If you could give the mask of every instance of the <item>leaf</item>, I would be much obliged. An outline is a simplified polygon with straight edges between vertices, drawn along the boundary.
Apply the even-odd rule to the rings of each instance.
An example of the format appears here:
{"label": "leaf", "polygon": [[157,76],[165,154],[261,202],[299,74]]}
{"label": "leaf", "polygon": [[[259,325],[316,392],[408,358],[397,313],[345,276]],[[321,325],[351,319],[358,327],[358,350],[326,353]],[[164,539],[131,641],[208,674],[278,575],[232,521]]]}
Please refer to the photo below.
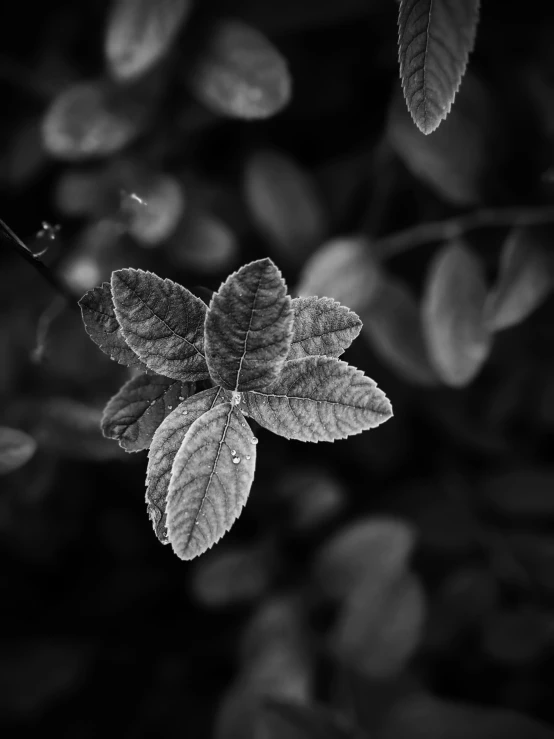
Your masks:
{"label": "leaf", "polygon": [[205,413],[224,401],[224,396],[222,388],[211,388],[190,397],[169,414],[154,433],[149,451],[146,481],[147,490],[146,495],[147,510],[157,536],[162,543],[167,544],[166,525],[166,504],[172,467],[176,455],[189,429],[195,421]]}
{"label": "leaf", "polygon": [[334,639],[338,654],[353,667],[374,678],[389,678],[399,673],[413,654],[421,639],[425,613],[425,603],[423,590],[415,574],[403,573],[395,580],[375,578],[371,572],[358,585],[346,601],[337,626]]}
{"label": "leaf", "polygon": [[296,298],[291,301],[294,312],[294,330],[291,347],[287,359],[291,360],[309,356],[321,355],[333,357],[339,357],[359,334],[363,324],[357,314],[330,298],[325,297],[319,298],[313,296],[304,298]]}
{"label": "leaf", "polygon": [[146,368],[131,348],[127,345],[115,314],[110,284],[105,282],[100,286],[89,290],[79,301],[85,329],[93,341],[113,360],[120,364],[131,367]]}
{"label": "leaf", "polygon": [[260,231],[280,256],[299,266],[303,264],[308,253],[322,241],[326,230],[326,215],[312,179],[294,161],[275,151],[268,150],[257,152],[247,163],[244,176],[245,197],[253,220]]}
{"label": "leaf", "polygon": [[483,310],[486,293],[486,287],[481,263],[462,242],[453,242],[439,250],[429,267],[422,305],[422,317],[424,334],[431,359],[438,374],[445,383],[454,387],[466,386],[477,374],[490,353],[492,338],[483,321]]}
{"label": "leaf", "polygon": [[30,436],[21,430],[3,426],[0,426],[0,475],[7,474],[16,470],[23,466],[32,458],[36,451],[37,445],[35,440]]}
{"label": "leaf", "polygon": [[449,113],[466,68],[469,55],[474,45],[479,14],[479,0],[401,0],[399,9],[398,26],[400,76],[407,105],[414,122],[422,133],[429,134],[434,131]]}
{"label": "leaf", "polygon": [[206,318],[205,329],[206,358],[211,377],[215,383],[234,391],[242,391],[264,388],[278,378],[289,352],[292,338],[294,317],[291,298],[286,294],[286,286],[280,272],[271,260],[267,258],[249,263],[230,276],[212,297]]}
{"label": "leaf", "polygon": [[259,597],[268,587],[270,575],[268,565],[265,559],[260,552],[253,548],[229,548],[223,551],[211,551],[199,560],[192,577],[192,589],[197,601],[203,605],[212,608],[221,608],[251,601]]}
{"label": "leaf", "polygon": [[307,260],[302,270],[296,292],[301,296],[326,296],[344,304],[348,304],[355,312],[360,312],[370,304],[376,294],[380,281],[380,269],[372,258],[369,245],[364,238],[347,237],[330,240]]}
{"label": "leaf", "polygon": [[430,386],[436,384],[437,380],[436,374],[428,358],[422,330],[419,307],[414,297],[401,281],[388,277],[383,282],[376,298],[363,314],[363,330],[375,352],[405,380],[419,385]]}
{"label": "leaf", "polygon": [[251,431],[239,410],[228,401],[212,408],[195,421],[187,432],[173,463],[167,503],[167,522],[168,536],[174,552],[183,560],[190,560],[205,552],[227,532],[239,516],[246,501],[253,481],[256,457],[256,448]]}
{"label": "leaf", "polygon": [[155,0],[115,0],[109,17],[105,41],[105,53],[110,71],[114,77],[120,80],[130,80],[138,77],[146,72],[168,52],[192,6],[191,0]]}
{"label": "leaf", "polygon": [[144,118],[145,110],[128,95],[117,94],[101,83],[79,83],[65,89],[52,102],[46,112],[42,122],[42,137],[45,148],[53,156],[69,161],[109,155],[118,151],[131,142],[140,131]]}
{"label": "leaf", "polygon": [[338,359],[325,357],[308,357],[287,362],[278,381],[268,390],[249,392],[243,398],[249,415],[263,427],[286,438],[313,442],[338,440],[375,427],[392,417],[392,407],[386,396],[376,385],[374,381],[367,377],[359,370]]}
{"label": "leaf", "polygon": [[485,306],[485,314],[488,327],[493,331],[503,330],[522,322],[540,305],[552,289],[552,279],[549,265],[545,252],[530,229],[515,228],[511,232],[503,247],[500,260],[500,269],[496,287],[489,293]]}
{"label": "leaf", "polygon": [[291,80],[285,60],[264,35],[240,21],[228,20],[221,22],[216,26],[190,79],[191,88],[198,100],[215,113],[233,117],[249,119],[262,119],[274,115],[287,105],[291,96]]}
{"label": "leaf", "polygon": [[342,722],[338,716],[324,706],[313,704],[303,704],[296,702],[287,702],[274,698],[267,698],[262,705],[261,730],[260,735],[265,739],[353,739],[353,731]]}
{"label": "leaf", "polygon": [[234,266],[238,260],[239,246],[237,239],[231,227],[220,218],[209,212],[199,209],[187,222],[182,235],[179,229],[176,235],[175,242],[172,246],[170,255],[173,262],[187,270],[192,270],[198,273],[209,274],[218,273]]}
{"label": "leaf", "polygon": [[185,288],[168,279],[162,279],[153,273],[129,268],[112,272],[111,286],[116,316],[126,342],[146,365],[150,369],[158,374],[186,382],[196,381],[207,378],[208,374],[203,351],[203,329],[206,310],[205,304]]}
{"label": "leaf", "polygon": [[[185,207],[185,197],[179,182],[168,174],[159,174],[151,176],[145,186],[134,189],[132,195],[127,198],[125,205],[125,210],[129,218],[128,232],[142,245],[149,247],[156,246],[166,240],[174,233],[181,218]],[[138,195],[140,201],[135,200]]]}
{"label": "leaf", "polygon": [[129,452],[136,452],[149,448],[155,432],[165,418],[184,400],[195,392],[195,383],[183,383],[177,380],[156,375],[140,375],[128,381],[108,403],[102,416],[102,431],[106,437],[117,440],[122,448]]}

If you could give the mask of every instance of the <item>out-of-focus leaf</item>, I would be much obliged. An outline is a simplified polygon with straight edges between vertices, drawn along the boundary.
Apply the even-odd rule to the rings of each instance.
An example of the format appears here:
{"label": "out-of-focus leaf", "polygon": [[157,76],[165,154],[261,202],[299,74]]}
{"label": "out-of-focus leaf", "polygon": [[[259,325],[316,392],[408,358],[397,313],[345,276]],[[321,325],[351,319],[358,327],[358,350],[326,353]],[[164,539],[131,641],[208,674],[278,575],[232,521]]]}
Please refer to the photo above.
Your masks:
{"label": "out-of-focus leaf", "polygon": [[210,274],[222,271],[232,266],[237,261],[239,253],[239,245],[236,237],[231,227],[220,218],[209,212],[201,211],[193,214],[181,233],[180,228],[172,241],[170,252],[170,257],[172,261],[188,270],[193,270],[200,273]]}
{"label": "out-of-focus leaf", "polygon": [[116,316],[127,344],[151,370],[159,374],[186,382],[198,381],[208,376],[204,353],[204,337],[203,333],[206,310],[205,304],[185,288],[169,279],[162,279],[153,273],[128,268],[113,272],[111,282],[112,295]]}
{"label": "out-of-focus leaf", "polygon": [[422,305],[423,330],[430,356],[438,374],[445,383],[454,387],[466,386],[477,374],[486,360],[490,351],[492,339],[483,319],[483,309],[486,296],[486,288],[482,264],[462,242],[454,242],[441,248],[435,256],[429,268]]}
{"label": "out-of-focus leaf", "polygon": [[431,134],[448,115],[466,69],[468,58],[474,44],[478,20],[480,0],[401,0],[398,19],[400,76],[407,105],[413,120],[423,134]]}
{"label": "out-of-focus leaf", "polygon": [[191,0],[132,0],[114,0],[107,26],[105,41],[105,53],[110,71],[115,78],[122,80],[130,80],[138,77],[147,71],[166,54],[177,35],[192,6]]}
{"label": "out-of-focus leaf", "polygon": [[514,228],[503,246],[500,262],[500,268],[497,283],[487,298],[485,306],[485,318],[490,329],[496,331],[508,328],[525,320],[543,301],[552,289],[552,278],[548,261],[542,246],[536,239],[530,229]]}
{"label": "out-of-focus leaf", "polygon": [[346,492],[339,479],[334,476],[329,469],[321,466],[309,465],[301,466],[295,465],[294,469],[284,474],[279,480],[277,490],[291,507],[292,527],[296,530],[307,531],[326,523],[344,508],[346,501]]}
{"label": "out-of-focus leaf", "polygon": [[194,422],[205,413],[224,401],[224,395],[221,388],[212,388],[191,396],[168,415],[155,432],[149,449],[146,482],[147,489],[146,494],[147,510],[158,539],[164,544],[168,543],[166,531],[166,503],[173,462],[187,432]]}
{"label": "out-of-focus leaf", "polygon": [[285,283],[280,272],[272,261],[266,258],[249,263],[230,276],[212,297],[206,318],[205,329],[206,358],[213,381],[232,391],[245,391],[266,387],[279,377],[290,349],[293,331],[294,314]]}
{"label": "out-of-focus leaf", "polygon": [[67,216],[85,216],[94,212],[103,199],[102,182],[102,173],[98,171],[92,171],[76,169],[66,169],[61,173],[56,185],[55,194],[55,200],[57,209]]}
{"label": "out-of-focus leaf", "polygon": [[430,386],[437,383],[437,376],[429,360],[422,330],[419,306],[414,297],[402,282],[393,278],[386,278],[382,283],[375,299],[363,314],[363,331],[376,353],[405,380],[419,385]]}
{"label": "out-of-focus leaf", "polygon": [[546,516],[554,516],[554,471],[548,469],[526,468],[507,470],[484,480],[483,492],[488,503],[497,510],[512,516],[515,520],[519,521],[524,517],[542,519]]}
{"label": "out-of-focus leaf", "polygon": [[129,214],[129,232],[140,244],[149,247],[155,246],[167,240],[174,232],[182,216],[185,206],[185,197],[180,183],[172,177],[166,174],[159,174],[151,177],[145,185],[136,192],[130,193],[126,200],[124,210]]}
{"label": "out-of-focus leaf", "polygon": [[247,162],[244,178],[245,196],[252,218],[262,234],[266,237],[278,256],[298,266],[302,265],[308,255],[323,239],[326,231],[325,214],[314,184],[308,174],[301,169],[295,162],[282,154],[270,150],[257,153]]}
{"label": "out-of-focus leaf", "polygon": [[313,442],[338,440],[378,426],[392,416],[392,407],[386,396],[376,385],[374,381],[367,377],[359,370],[338,359],[318,356],[288,361],[276,383],[266,390],[248,392],[243,398],[248,414],[263,427],[286,438]]}
{"label": "out-of-focus leaf", "polygon": [[368,243],[361,237],[345,237],[331,240],[315,252],[307,261],[302,270],[296,290],[299,296],[325,296],[333,299],[359,313],[369,306],[376,294],[381,280],[380,268],[372,258]]}
{"label": "out-of-focus leaf", "polygon": [[145,366],[124,339],[120,326],[115,314],[110,284],[106,282],[101,285],[90,290],[79,300],[82,316],[86,331],[93,341],[113,360],[120,364],[131,367],[144,368]]}
{"label": "out-of-focus leaf", "polygon": [[406,699],[392,710],[382,734],[382,739],[459,739],[523,739],[552,739],[554,732],[547,726],[530,718],[507,709],[492,709],[440,700],[423,693]]}
{"label": "out-of-focus leaf", "polygon": [[330,298],[319,298],[313,297],[295,298],[292,302],[294,313],[294,331],[288,360],[321,355],[333,357],[339,357],[359,334],[362,326],[361,320],[354,312]]}
{"label": "out-of-focus leaf", "polygon": [[285,60],[265,36],[250,26],[235,20],[221,21],[214,29],[190,77],[190,85],[196,98],[213,112],[228,116],[249,119],[261,119],[274,115],[287,105],[291,96],[291,80]]}
{"label": "out-of-focus leaf", "polygon": [[259,597],[267,589],[269,578],[269,571],[267,562],[261,553],[252,548],[232,548],[221,551],[216,550],[208,553],[198,561],[192,575],[192,586],[193,594],[200,603],[211,608],[220,608],[250,601]]}
{"label": "out-of-focus leaf", "polygon": [[425,600],[422,588],[415,575],[406,572],[394,580],[377,578],[370,570],[346,599],[336,629],[333,642],[340,657],[359,670],[372,677],[382,679],[392,677],[401,671],[416,649],[421,638],[425,612]]}
{"label": "out-of-focus leaf", "polygon": [[54,99],[45,113],[42,123],[42,135],[45,148],[52,156],[67,160],[77,160],[93,157],[107,156],[118,151],[131,142],[141,129],[145,115],[145,111],[140,104],[128,95],[113,91],[99,83],[78,83],[66,89]]}
{"label": "out-of-focus leaf", "polygon": [[490,614],[484,626],[483,635],[483,648],[487,655],[497,662],[512,665],[524,665],[537,660],[548,651],[554,642],[554,621],[551,615],[532,607],[521,607],[516,610],[498,610]]}
{"label": "out-of-focus leaf", "polygon": [[173,462],[167,502],[167,523],[168,537],[174,551],[181,559],[188,560],[197,557],[219,541],[238,518],[248,497],[254,476],[256,457],[256,445],[252,443],[253,435],[239,410],[230,401],[210,409],[194,422],[187,432]]}
{"label": "out-of-focus leaf", "polygon": [[350,739],[354,736],[353,731],[341,718],[325,707],[315,704],[304,704],[283,701],[273,698],[269,698],[263,703],[260,730],[260,739]]}
{"label": "out-of-focus leaf", "polygon": [[346,597],[365,579],[371,577],[380,582],[394,582],[405,570],[415,542],[415,531],[409,523],[400,519],[381,516],[373,516],[364,520],[360,520],[345,526],[326,542],[317,554],[315,565],[315,572],[318,583],[328,596],[339,599]]}
{"label": "out-of-focus leaf", "polygon": [[129,452],[136,452],[149,448],[154,433],[166,417],[183,401],[195,392],[195,383],[185,383],[157,375],[147,375],[143,374],[129,380],[107,404],[102,417],[102,431],[106,437],[117,440],[122,448]]}
{"label": "out-of-focus leaf", "polygon": [[18,469],[27,463],[33,456],[36,450],[37,445],[35,440],[31,436],[20,430],[4,426],[0,426],[0,475],[9,473]]}

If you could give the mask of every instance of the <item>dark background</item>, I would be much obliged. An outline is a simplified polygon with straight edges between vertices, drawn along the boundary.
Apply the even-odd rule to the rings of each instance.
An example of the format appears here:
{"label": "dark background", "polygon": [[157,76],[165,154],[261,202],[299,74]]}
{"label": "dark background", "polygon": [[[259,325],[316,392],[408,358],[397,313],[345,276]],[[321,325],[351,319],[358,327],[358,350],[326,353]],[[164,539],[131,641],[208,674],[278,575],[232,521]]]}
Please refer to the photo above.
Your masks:
{"label": "dark background", "polygon": [[[223,697],[250,669],[238,645],[252,616],[276,608],[254,639],[268,674],[289,687],[309,674],[309,696],[344,712],[358,689],[376,709],[384,683],[387,706],[406,678],[445,699],[513,709],[549,724],[554,723],[552,651],[554,471],[551,462],[554,422],[553,304],[551,297],[520,325],[497,335],[491,356],[475,380],[465,388],[424,387],[398,373],[363,334],[344,357],[376,380],[394,405],[395,417],[380,428],[331,445],[290,442],[260,429],[256,478],[246,510],[224,540],[197,562],[181,562],[154,537],[143,503],[146,454],[127,455],[98,431],[101,408],[127,377],[126,369],[111,363],[86,336],[78,312],[63,307],[48,284],[5,243],[0,250],[0,423],[26,430],[38,441],[38,452],[25,467],[0,479],[1,634],[0,639],[0,719],[7,737],[54,733],[59,737],[210,737],[219,714],[219,736],[253,736],[245,691],[227,700],[236,718],[219,713]],[[249,260],[270,255],[279,264],[293,293],[309,255],[329,237],[360,233],[372,239],[426,220],[444,218],[479,207],[550,206],[554,186],[546,173],[554,164],[554,9],[533,0],[517,4],[484,0],[474,54],[452,116],[459,115],[442,138],[412,141],[403,122],[395,134],[393,113],[399,94],[395,0],[276,0],[198,3],[162,73],[156,109],[145,131],[124,152],[91,162],[68,163],[47,153],[40,137],[40,123],[53,97],[68,84],[104,75],[103,39],[109,3],[96,1],[33,3],[22,0],[2,9],[0,149],[0,216],[33,250],[49,247],[43,258],[77,297],[121,266],[143,267],[192,288],[216,289],[227,274]],[[328,643],[336,613],[321,597],[313,568],[319,549],[342,527],[378,514],[396,515],[414,530],[417,544],[410,565],[425,593],[426,613],[424,631],[409,661],[388,680],[365,683],[353,658],[341,669]],[[231,120],[205,111],[187,89],[186,72],[212,20],[227,14],[261,29],[287,59],[293,80],[292,103],[277,115],[264,121]],[[194,239],[185,228],[149,249],[128,233],[107,236],[91,227],[122,215],[109,191],[122,160],[172,175],[183,186],[192,221],[207,212],[228,230]],[[280,246],[259,233],[244,193],[245,164],[262,149],[277,149],[310,178],[320,204],[314,231],[321,241]],[[106,199],[96,212],[72,216],[58,192],[64,177],[74,171],[107,172]],[[435,243],[397,255],[386,267],[419,296]],[[468,240],[493,281],[507,228],[474,231]],[[273,666],[261,647],[274,639],[290,657],[288,666]],[[408,149],[421,145],[423,172],[415,176]],[[60,226],[53,239],[38,235],[43,221]],[[360,683],[346,688],[340,677],[351,669]],[[541,230],[544,248],[551,250],[552,228]],[[486,104],[476,104],[469,91],[477,84]]]}

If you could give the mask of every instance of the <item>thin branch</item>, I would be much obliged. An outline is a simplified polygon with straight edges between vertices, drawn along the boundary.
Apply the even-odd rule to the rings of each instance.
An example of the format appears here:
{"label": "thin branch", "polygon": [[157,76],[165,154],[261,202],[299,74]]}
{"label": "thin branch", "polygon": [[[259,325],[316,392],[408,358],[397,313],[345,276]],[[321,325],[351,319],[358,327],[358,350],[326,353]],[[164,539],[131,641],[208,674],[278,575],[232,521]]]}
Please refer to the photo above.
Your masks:
{"label": "thin branch", "polygon": [[4,240],[28,263],[58,292],[74,310],[78,310],[78,307],[75,296],[68,290],[66,286],[49,267],[46,266],[26,245],[4,221],[0,218],[0,227],[2,227]]}
{"label": "thin branch", "polygon": [[514,208],[484,209],[441,221],[432,221],[393,233],[377,241],[375,245],[376,252],[384,261],[412,248],[429,243],[452,240],[469,231],[484,227],[520,226],[532,226],[550,223],[554,223],[554,205],[534,208]]}

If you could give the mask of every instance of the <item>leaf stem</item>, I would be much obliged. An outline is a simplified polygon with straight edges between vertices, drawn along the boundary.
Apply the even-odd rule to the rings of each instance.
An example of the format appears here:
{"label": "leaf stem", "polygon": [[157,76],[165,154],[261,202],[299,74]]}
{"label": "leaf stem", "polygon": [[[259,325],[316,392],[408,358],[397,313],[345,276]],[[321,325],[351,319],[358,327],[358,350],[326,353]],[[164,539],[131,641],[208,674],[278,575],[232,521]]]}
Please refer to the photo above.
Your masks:
{"label": "leaf stem", "polygon": [[512,208],[484,209],[440,221],[433,221],[419,224],[410,228],[393,233],[378,240],[375,245],[376,254],[384,261],[412,248],[432,242],[448,241],[460,236],[468,231],[484,227],[515,226],[531,226],[545,224],[554,222],[554,205],[534,208]]}
{"label": "leaf stem", "polygon": [[35,270],[63,297],[72,309],[78,310],[78,307],[75,296],[69,291],[65,285],[49,267],[44,264],[4,221],[0,218],[0,226],[3,232],[2,235],[7,243],[28,263],[32,265]]}

